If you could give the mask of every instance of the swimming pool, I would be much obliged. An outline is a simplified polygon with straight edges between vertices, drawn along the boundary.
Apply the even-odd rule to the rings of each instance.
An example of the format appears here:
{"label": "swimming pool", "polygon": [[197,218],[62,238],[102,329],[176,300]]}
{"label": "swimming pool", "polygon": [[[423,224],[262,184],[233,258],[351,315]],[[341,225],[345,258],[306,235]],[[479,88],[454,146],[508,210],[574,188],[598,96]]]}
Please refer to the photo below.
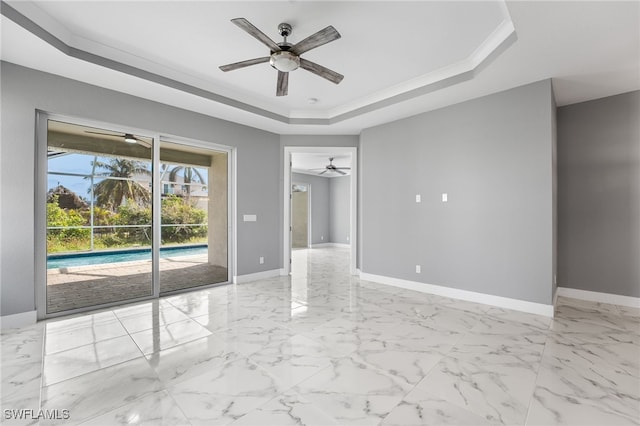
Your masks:
{"label": "swimming pool", "polygon": [[[47,269],[53,269],[77,266],[82,266],[143,260],[151,260],[151,249],[136,249],[101,252],[88,252],[68,254],[52,254],[47,257]],[[160,249],[160,258],[194,255],[202,255],[207,254],[208,245],[190,245],[192,246],[166,247]]]}

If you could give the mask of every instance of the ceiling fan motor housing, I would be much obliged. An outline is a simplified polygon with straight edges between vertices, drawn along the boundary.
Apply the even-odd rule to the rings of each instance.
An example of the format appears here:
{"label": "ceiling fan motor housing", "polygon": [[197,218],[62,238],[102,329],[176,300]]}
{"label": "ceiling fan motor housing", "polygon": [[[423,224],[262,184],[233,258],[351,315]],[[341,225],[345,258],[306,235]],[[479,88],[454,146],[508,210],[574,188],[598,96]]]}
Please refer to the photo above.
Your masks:
{"label": "ceiling fan motor housing", "polygon": [[299,56],[288,50],[293,46],[285,40],[292,33],[292,26],[287,23],[280,23],[278,27],[279,34],[284,37],[284,41],[277,45],[283,50],[271,53],[269,62],[272,67],[281,72],[290,72],[296,70],[300,65],[300,60]]}
{"label": "ceiling fan motor housing", "polygon": [[280,35],[285,38],[290,36],[292,32],[292,27],[290,24],[286,23],[280,23],[278,26],[278,30]]}

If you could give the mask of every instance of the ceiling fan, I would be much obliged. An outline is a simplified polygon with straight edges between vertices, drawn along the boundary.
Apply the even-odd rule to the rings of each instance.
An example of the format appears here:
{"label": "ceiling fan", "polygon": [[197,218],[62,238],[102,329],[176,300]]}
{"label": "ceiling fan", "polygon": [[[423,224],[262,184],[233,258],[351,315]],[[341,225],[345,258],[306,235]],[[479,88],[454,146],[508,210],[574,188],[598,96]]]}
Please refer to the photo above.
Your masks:
{"label": "ceiling fan", "polygon": [[341,82],[344,76],[336,72],[318,64],[300,57],[304,53],[342,37],[333,26],[329,26],[295,44],[288,43],[286,38],[292,34],[292,26],[287,23],[281,23],[278,27],[279,34],[284,38],[284,42],[276,43],[252,24],[246,18],[235,18],[230,21],[268,47],[272,53],[268,56],[252,59],[220,66],[221,71],[226,72],[266,62],[278,71],[276,96],[286,96],[288,92],[288,73],[299,68],[304,69],[336,84]]}
{"label": "ceiling fan", "polygon": [[85,134],[86,133],[109,136],[116,137],[122,137],[124,142],[134,144],[139,144],[147,148],[151,148],[152,145],[149,142],[139,138],[132,134],[128,133],[108,133],[91,131],[85,130]]}
{"label": "ceiling fan", "polygon": [[329,171],[336,172],[342,175],[346,175],[347,174],[341,170],[349,170],[352,168],[348,167],[337,167],[334,165],[332,163],[335,158],[330,156],[329,160],[329,164],[323,169],[311,169],[314,170],[324,170],[318,175],[321,175]]}

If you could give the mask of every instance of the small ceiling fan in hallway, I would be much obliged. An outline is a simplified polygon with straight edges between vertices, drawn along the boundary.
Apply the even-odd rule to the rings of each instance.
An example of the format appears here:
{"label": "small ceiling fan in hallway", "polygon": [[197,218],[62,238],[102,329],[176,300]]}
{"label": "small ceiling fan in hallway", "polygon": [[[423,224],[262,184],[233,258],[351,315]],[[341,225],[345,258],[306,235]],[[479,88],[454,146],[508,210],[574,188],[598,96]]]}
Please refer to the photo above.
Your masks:
{"label": "small ceiling fan in hallway", "polygon": [[344,76],[336,72],[318,64],[300,57],[304,53],[342,37],[333,26],[329,26],[295,44],[288,43],[286,38],[292,34],[292,26],[287,23],[281,23],[278,27],[279,34],[285,39],[277,44],[245,18],[235,18],[230,21],[268,47],[272,53],[268,56],[252,59],[220,66],[219,68],[224,72],[230,71],[262,63],[269,62],[272,67],[278,70],[276,96],[286,96],[288,92],[288,82],[289,72],[301,68],[337,84],[341,82]]}
{"label": "small ceiling fan in hallway", "polygon": [[349,170],[352,168],[348,167],[336,167],[333,163],[335,157],[330,157],[329,160],[329,164],[323,169],[311,169],[314,170],[324,170],[318,175],[321,175],[330,171],[338,173],[342,175],[346,175],[347,174],[341,170]]}

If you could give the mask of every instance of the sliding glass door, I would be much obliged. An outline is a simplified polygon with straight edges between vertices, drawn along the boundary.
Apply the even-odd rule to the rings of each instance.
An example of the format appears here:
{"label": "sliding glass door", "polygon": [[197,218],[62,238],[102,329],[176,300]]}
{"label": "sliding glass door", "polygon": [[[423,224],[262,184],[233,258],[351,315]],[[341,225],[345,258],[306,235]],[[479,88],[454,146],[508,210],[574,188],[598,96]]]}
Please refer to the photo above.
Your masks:
{"label": "sliding glass door", "polygon": [[184,289],[228,281],[227,181],[227,153],[169,142],[162,140],[160,144],[161,218],[160,279],[160,294]]}
{"label": "sliding glass door", "polygon": [[152,139],[134,135],[125,135],[113,131],[49,120],[47,128],[47,163],[46,236],[47,256],[46,311],[50,314],[149,296],[153,294],[152,275]]}
{"label": "sliding glass door", "polygon": [[106,128],[73,124],[48,118],[46,122],[46,276],[44,286],[45,316],[81,310],[151,297],[200,286],[228,282],[228,152],[215,150],[162,140],[156,137],[125,133]]}

